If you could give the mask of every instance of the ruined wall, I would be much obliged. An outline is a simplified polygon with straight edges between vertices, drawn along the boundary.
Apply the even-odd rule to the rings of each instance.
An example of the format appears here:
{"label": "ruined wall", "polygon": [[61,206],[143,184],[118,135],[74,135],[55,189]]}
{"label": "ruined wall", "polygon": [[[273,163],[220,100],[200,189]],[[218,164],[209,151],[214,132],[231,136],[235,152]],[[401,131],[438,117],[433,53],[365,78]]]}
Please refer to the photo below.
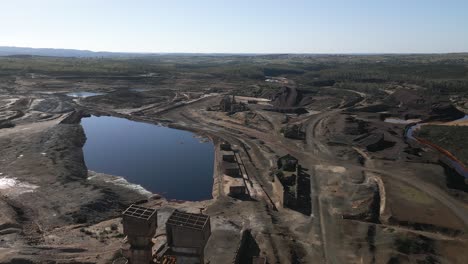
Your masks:
{"label": "ruined wall", "polygon": [[168,237],[168,242],[169,246],[173,247],[177,247],[194,248],[203,249],[208,239],[205,234],[203,230],[199,230],[173,225],[166,225],[166,230]]}
{"label": "ruined wall", "polygon": [[275,174],[274,179],[273,183],[272,181],[273,189],[273,197],[272,197],[274,201],[276,206],[280,208],[284,208],[284,188],[279,179]]}
{"label": "ruined wall", "polygon": [[232,263],[237,264],[242,264],[241,261],[242,255],[244,254],[245,248],[245,243],[247,239],[247,235],[246,230],[243,230],[241,235],[241,239],[239,243],[238,248],[237,247],[235,258]]}
{"label": "ruined wall", "polygon": [[260,254],[260,249],[258,244],[252,234],[250,230],[243,230],[242,233],[240,242],[238,247],[236,251],[236,255],[232,263],[237,264],[255,263],[253,261],[254,258],[259,256]]}

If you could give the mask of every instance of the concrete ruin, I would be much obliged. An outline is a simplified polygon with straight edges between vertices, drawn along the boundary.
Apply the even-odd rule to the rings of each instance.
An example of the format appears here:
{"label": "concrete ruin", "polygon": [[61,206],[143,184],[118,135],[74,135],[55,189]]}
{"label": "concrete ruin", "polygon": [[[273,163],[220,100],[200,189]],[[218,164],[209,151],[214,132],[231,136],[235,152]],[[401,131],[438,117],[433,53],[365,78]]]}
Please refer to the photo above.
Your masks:
{"label": "concrete ruin", "polygon": [[223,151],[232,151],[232,147],[230,143],[225,141],[220,144],[220,149]]}
{"label": "concrete ruin", "polygon": [[304,171],[296,158],[288,154],[282,157],[277,160],[278,170],[273,177],[273,191],[277,206],[290,208],[306,214],[311,214],[311,197],[310,176]]}
{"label": "concrete ruin", "polygon": [[239,167],[237,163],[227,162],[223,162],[222,165],[224,174],[225,174],[232,177],[240,177],[241,175]]}
{"label": "concrete ruin", "polygon": [[211,230],[210,217],[203,214],[196,214],[184,212],[177,210],[175,210],[166,222],[167,243],[170,249],[167,255],[175,256],[177,263],[192,264],[204,263],[204,249],[211,234]]}
{"label": "concrete ruin", "polygon": [[220,146],[222,158],[222,166],[224,174],[233,177],[239,177],[241,176],[241,172],[239,166],[236,156],[236,154],[229,143],[225,142],[222,142]]}
{"label": "concrete ruin", "polygon": [[230,162],[236,162],[235,157],[235,153],[232,151],[221,151],[223,161]]}
{"label": "concrete ruin", "polygon": [[305,139],[305,135],[304,129],[302,126],[302,125],[295,124],[293,125],[288,125],[282,128],[281,131],[284,137],[292,139],[296,139],[301,140]]}
{"label": "concrete ruin", "polygon": [[277,162],[278,169],[280,170],[293,172],[296,171],[298,163],[298,159],[289,154],[286,155],[281,157],[280,157]]}
{"label": "concrete ruin", "polygon": [[224,190],[225,193],[232,197],[237,198],[243,199],[249,196],[249,192],[247,187],[245,181],[244,177],[247,177],[243,172],[241,168],[242,164],[240,157],[236,151],[232,149],[231,144],[227,142],[222,142],[220,145],[221,154],[222,158],[221,162],[221,166],[223,170],[223,181],[228,184]]}
{"label": "concrete ruin", "polygon": [[235,264],[241,264],[250,263],[254,264],[259,263],[266,263],[266,258],[260,256],[261,251],[257,242],[253,236],[250,229],[242,230],[241,239],[236,254],[235,258],[233,262]]}
{"label": "concrete ruin", "polygon": [[234,95],[231,96],[227,95],[221,101],[219,105],[220,110],[224,112],[226,112],[230,114],[235,114],[233,113],[245,111],[248,109],[246,105],[245,104],[241,102],[237,102]]}
{"label": "concrete ruin", "polygon": [[130,264],[139,264],[152,263],[153,256],[152,255],[152,250],[153,244],[152,239],[155,234],[157,227],[157,213],[155,209],[147,208],[133,204],[125,210],[122,215],[123,221],[123,229],[124,233],[127,237],[127,242],[130,247],[126,248],[123,252],[125,256],[129,261]]}
{"label": "concrete ruin", "polygon": [[245,197],[247,194],[247,189],[244,183],[243,179],[239,178],[234,178],[229,188],[229,196],[239,198]]}

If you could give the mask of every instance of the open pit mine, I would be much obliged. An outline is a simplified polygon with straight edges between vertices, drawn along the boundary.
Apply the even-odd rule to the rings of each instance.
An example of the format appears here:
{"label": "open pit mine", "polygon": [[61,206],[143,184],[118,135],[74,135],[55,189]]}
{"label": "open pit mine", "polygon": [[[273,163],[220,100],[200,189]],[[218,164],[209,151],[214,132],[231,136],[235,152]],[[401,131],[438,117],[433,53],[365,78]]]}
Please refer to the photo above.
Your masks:
{"label": "open pit mine", "polygon": [[[295,56],[291,55],[251,56],[214,56],[162,55],[148,58],[68,58],[21,56],[0,56],[0,263],[30,264],[37,263],[208,263],[212,264],[311,263],[468,263],[468,178],[467,81],[468,57],[462,55],[456,60],[449,60],[442,55],[427,58],[423,55],[353,56]],[[454,77],[445,83],[433,79],[418,67],[443,67],[448,63],[465,71],[465,77]],[[406,71],[395,71],[403,63]]]}

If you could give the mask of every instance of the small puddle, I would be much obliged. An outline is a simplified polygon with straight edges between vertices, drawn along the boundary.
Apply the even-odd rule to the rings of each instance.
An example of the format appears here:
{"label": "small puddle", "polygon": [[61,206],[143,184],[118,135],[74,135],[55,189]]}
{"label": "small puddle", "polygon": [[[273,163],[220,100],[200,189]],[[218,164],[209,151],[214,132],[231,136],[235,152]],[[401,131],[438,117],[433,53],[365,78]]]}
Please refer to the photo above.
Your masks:
{"label": "small puddle", "polygon": [[88,118],[83,118],[81,122],[86,134],[87,139],[83,149],[85,162],[89,170],[124,177],[128,182],[140,185],[151,192],[160,194],[169,199],[173,199],[195,201],[211,199],[212,195],[214,156],[214,146],[211,141],[201,138],[190,132],[114,117],[99,117],[93,116]]}
{"label": "small puddle", "polygon": [[150,89],[148,88],[134,88],[130,89],[131,91],[138,92],[143,92],[150,91]]}
{"label": "small puddle", "polygon": [[81,98],[85,98],[95,96],[102,95],[105,93],[91,92],[73,92],[65,94],[70,97]]}
{"label": "small puddle", "polygon": [[387,118],[383,121],[385,122],[395,124],[407,124],[416,123],[421,121],[421,119],[407,119],[391,118]]}

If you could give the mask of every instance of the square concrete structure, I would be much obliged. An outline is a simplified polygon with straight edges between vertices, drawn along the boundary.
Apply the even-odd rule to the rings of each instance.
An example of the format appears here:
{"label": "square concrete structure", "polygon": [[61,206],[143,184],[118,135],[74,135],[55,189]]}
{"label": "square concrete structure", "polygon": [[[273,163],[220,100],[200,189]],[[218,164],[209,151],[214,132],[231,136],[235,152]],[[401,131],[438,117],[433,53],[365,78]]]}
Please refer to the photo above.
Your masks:
{"label": "square concrete structure", "polygon": [[279,158],[277,162],[278,168],[284,171],[295,171],[297,167],[298,163],[298,159],[289,154]]}
{"label": "square concrete structure", "polygon": [[142,207],[133,204],[125,210],[122,215],[123,221],[123,229],[124,233],[127,237],[127,240],[130,247],[125,250],[124,254],[128,259],[130,264],[148,264],[152,262],[152,248],[153,244],[152,239],[156,231],[157,225],[157,211],[154,209]]}
{"label": "square concrete structure", "polygon": [[230,162],[234,162],[236,161],[235,157],[235,153],[232,151],[221,151],[223,161]]}
{"label": "square concrete structure", "polygon": [[237,163],[225,162],[223,162],[222,165],[224,173],[225,174],[232,177],[240,177],[241,175],[239,167]]}
{"label": "square concrete structure", "polygon": [[177,263],[184,258],[186,263],[204,263],[204,248],[211,234],[211,225],[209,216],[201,214],[194,214],[175,210],[166,222],[167,245],[171,248],[171,252],[177,257]]}
{"label": "square concrete structure", "polygon": [[153,264],[153,262],[152,245],[150,245],[144,248],[136,248],[130,247],[130,249],[126,251],[122,250],[122,253],[125,258],[127,258],[129,264]]}
{"label": "square concrete structure", "polygon": [[229,188],[229,196],[234,197],[243,197],[247,194],[247,190],[245,185],[244,183],[244,179],[242,178],[236,178],[228,177],[229,179],[229,184],[228,182]]}
{"label": "square concrete structure", "polygon": [[240,197],[246,195],[246,189],[245,185],[241,184],[243,185],[231,185],[229,188],[229,195],[233,197]]}
{"label": "square concrete structure", "polygon": [[125,235],[130,236],[142,236],[146,237],[148,236],[152,237],[155,233],[157,226],[157,213],[155,209],[147,208],[139,206],[133,204],[125,210],[122,215],[123,219],[123,230]]}
{"label": "square concrete structure", "polygon": [[220,145],[221,150],[227,151],[231,151],[232,150],[231,145],[230,143],[226,142],[222,142]]}

